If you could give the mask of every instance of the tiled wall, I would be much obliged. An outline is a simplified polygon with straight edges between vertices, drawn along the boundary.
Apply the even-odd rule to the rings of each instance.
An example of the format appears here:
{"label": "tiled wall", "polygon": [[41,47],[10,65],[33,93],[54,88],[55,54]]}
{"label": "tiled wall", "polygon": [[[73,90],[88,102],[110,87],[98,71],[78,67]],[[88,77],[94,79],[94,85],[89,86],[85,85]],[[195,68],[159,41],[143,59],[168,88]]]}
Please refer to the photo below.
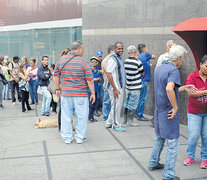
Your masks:
{"label": "tiled wall", "polygon": [[[183,45],[189,52],[185,61],[180,68],[181,80],[182,84],[185,84],[185,81],[189,73],[195,71],[196,67],[194,59],[190,50],[184,41],[170,30],[179,23],[187,19],[194,17],[202,17],[206,16],[207,8],[207,0],[156,0],[82,0],[82,14],[83,22],[82,31],[82,37],[85,48],[84,55],[87,58],[94,56],[97,49],[102,49],[106,56],[106,49],[109,44],[113,44],[117,41],[121,41],[124,43],[125,51],[124,58],[127,58],[126,49],[129,45],[137,45],[140,43],[145,43],[150,52],[154,54],[158,57],[165,52],[165,45],[168,40],[171,39],[175,40],[177,44]],[[182,92],[180,95],[180,122],[187,125],[187,107],[188,101],[186,92]],[[153,115],[154,107],[153,77],[150,86],[150,90],[145,110],[145,113]],[[156,61],[152,60],[152,78],[156,62]]]}

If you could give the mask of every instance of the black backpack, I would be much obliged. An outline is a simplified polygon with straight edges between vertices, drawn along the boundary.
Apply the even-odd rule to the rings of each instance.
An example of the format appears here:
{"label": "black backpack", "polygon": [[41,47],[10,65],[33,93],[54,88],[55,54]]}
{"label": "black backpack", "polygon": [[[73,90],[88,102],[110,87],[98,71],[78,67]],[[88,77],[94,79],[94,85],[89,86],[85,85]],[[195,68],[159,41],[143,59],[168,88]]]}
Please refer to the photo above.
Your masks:
{"label": "black backpack", "polygon": [[[10,62],[12,65],[12,71],[14,67],[14,66],[12,62]],[[10,70],[8,70],[8,74],[11,75],[10,72]]]}

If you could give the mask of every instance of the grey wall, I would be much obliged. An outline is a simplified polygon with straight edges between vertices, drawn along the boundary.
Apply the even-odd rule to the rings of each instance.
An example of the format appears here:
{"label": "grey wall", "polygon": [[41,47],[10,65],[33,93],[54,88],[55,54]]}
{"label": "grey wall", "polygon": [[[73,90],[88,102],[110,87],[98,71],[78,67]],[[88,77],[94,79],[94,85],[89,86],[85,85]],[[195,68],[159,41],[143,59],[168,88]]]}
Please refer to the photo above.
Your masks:
{"label": "grey wall", "polygon": [[[171,39],[175,40],[177,44],[183,45],[189,52],[185,61],[180,68],[181,79],[183,85],[189,73],[195,71],[196,67],[194,59],[190,50],[184,41],[170,30],[179,23],[187,19],[194,17],[202,17],[206,16],[207,8],[207,0],[132,0],[82,0],[82,10],[83,26],[82,37],[84,45],[84,57],[88,58],[95,55],[96,49],[102,49],[106,56],[106,49],[109,44],[113,44],[117,41],[121,41],[124,43],[125,49],[130,45],[137,45],[140,43],[146,44],[150,52],[158,57],[165,52],[165,45],[168,40]],[[145,108],[145,113],[152,115],[154,110],[153,79],[153,74],[155,66],[157,60],[152,60],[152,80],[150,86],[150,90],[147,102]],[[180,95],[180,110],[181,116],[180,120],[182,124],[187,124],[187,107],[188,101],[186,92],[182,92]],[[127,56],[125,52],[124,59]]]}

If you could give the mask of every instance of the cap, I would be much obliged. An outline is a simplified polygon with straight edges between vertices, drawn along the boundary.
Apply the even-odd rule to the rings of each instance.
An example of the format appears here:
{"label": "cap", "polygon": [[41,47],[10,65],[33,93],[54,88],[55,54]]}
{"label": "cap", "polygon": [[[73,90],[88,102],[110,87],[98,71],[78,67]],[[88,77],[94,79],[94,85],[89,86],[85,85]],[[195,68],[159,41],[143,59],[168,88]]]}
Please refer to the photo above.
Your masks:
{"label": "cap", "polygon": [[14,55],[13,60],[15,59],[19,59],[17,60],[21,59],[17,56],[15,56]]}
{"label": "cap", "polygon": [[94,60],[98,61],[97,57],[93,56],[94,57],[91,57],[90,61],[94,59]]}
{"label": "cap", "polygon": [[98,50],[96,53],[98,57],[103,56],[103,51],[102,50]]}

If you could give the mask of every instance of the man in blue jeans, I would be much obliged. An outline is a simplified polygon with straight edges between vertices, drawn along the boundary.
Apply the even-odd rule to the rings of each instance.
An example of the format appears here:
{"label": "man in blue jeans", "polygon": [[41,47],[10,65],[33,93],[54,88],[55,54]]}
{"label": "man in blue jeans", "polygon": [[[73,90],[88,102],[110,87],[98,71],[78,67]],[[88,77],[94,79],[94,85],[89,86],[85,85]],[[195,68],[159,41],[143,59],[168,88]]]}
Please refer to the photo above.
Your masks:
{"label": "man in blue jeans", "polygon": [[138,47],[139,54],[138,59],[142,62],[144,70],[145,75],[141,77],[142,81],[142,88],[140,92],[139,100],[136,111],[137,116],[138,120],[143,121],[149,120],[143,116],[144,110],[144,106],[147,99],[148,94],[149,90],[149,83],[151,79],[150,64],[150,59],[156,59],[156,56],[149,53],[147,47],[143,44],[139,44]]}
{"label": "man in blue jeans", "polygon": [[[187,52],[182,46],[177,45],[173,45],[170,50],[169,57],[170,57],[170,61],[166,63],[161,65],[155,70],[154,77],[155,101],[155,109],[154,120],[156,139],[154,142],[154,144],[152,152],[151,157],[148,164],[149,168],[148,169],[152,171],[165,168],[162,174],[163,180],[179,180],[180,178],[175,176],[175,167],[178,149],[178,139],[180,135],[179,132],[179,121],[178,100],[179,92],[184,90],[193,92],[195,90],[194,86],[184,86],[180,87],[180,74],[178,68],[184,60]],[[165,161],[164,165],[159,163],[161,153],[163,149],[165,141],[167,142],[167,148]]]}
{"label": "man in blue jeans", "polygon": [[[61,57],[57,63],[54,73],[54,79],[56,87],[56,94],[59,98],[61,94],[61,135],[64,143],[68,144],[72,143],[73,139],[72,117],[75,111],[77,119],[75,130],[76,133],[75,136],[76,143],[79,144],[83,143],[86,139],[87,121],[89,113],[89,100],[93,103],[95,102],[95,97],[93,77],[91,69],[88,61],[82,57],[83,53],[83,44],[79,41],[74,41],[71,46],[71,52],[67,55]],[[88,97],[88,88],[90,88],[91,93],[90,100]]]}
{"label": "man in blue jeans", "polygon": [[49,59],[48,56],[43,56],[42,59],[42,64],[38,69],[37,73],[38,77],[38,82],[40,86],[41,92],[42,90],[43,99],[42,103],[42,107],[41,112],[42,110],[42,116],[49,116],[50,114],[50,110],[51,96],[50,92],[47,89],[49,84],[49,80],[52,75],[52,74],[48,67],[48,63]]}
{"label": "man in blue jeans", "polygon": [[103,115],[103,119],[105,122],[108,118],[109,114],[111,110],[111,104],[110,97],[108,91],[109,84],[107,76],[107,62],[110,56],[113,54],[114,50],[114,45],[109,45],[107,49],[108,54],[104,59],[101,64],[102,68],[103,75],[104,81],[103,87],[104,91],[103,107],[102,109]]}

